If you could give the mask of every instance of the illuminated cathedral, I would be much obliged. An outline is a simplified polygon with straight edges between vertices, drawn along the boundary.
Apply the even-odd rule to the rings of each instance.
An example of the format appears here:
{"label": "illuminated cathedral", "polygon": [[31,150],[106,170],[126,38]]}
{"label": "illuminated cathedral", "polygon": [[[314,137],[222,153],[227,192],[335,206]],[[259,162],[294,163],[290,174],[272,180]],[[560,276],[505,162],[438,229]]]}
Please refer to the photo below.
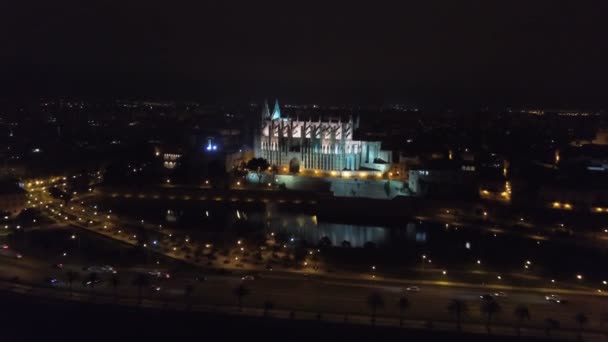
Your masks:
{"label": "illuminated cathedral", "polygon": [[282,115],[278,100],[276,100],[271,113],[268,104],[265,100],[262,108],[260,124],[254,136],[254,149],[255,157],[266,159],[270,164],[289,169],[290,172],[296,173],[302,169],[310,169],[331,171],[354,170],[368,170],[385,171],[390,165],[392,161],[392,152],[381,150],[381,143],[377,141],[361,141],[353,140],[353,131],[358,128],[358,120],[354,121],[351,115],[347,122],[340,119],[323,118],[303,120]]}

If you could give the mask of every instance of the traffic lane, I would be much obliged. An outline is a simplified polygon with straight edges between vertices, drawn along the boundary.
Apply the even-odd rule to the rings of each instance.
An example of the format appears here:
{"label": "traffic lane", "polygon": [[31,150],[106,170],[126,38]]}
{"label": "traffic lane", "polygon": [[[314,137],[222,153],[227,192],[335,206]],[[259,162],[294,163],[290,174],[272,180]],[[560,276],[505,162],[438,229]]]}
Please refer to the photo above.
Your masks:
{"label": "traffic lane", "polygon": [[[289,284],[285,282],[275,282],[271,285],[265,283],[261,280],[256,280],[249,285],[252,289],[252,297],[265,298],[271,299],[276,298],[279,303],[296,305],[301,304],[310,307],[316,306],[329,311],[369,312],[366,302],[367,296],[374,291],[380,292],[385,298],[385,307],[382,312],[389,314],[398,314],[399,309],[397,304],[400,294],[393,291],[387,292],[385,286],[348,287],[332,284]],[[526,304],[534,317],[532,321],[538,325],[544,324],[544,319],[548,317],[560,320],[564,326],[575,326],[574,315],[578,312],[585,312],[592,318],[591,327],[598,324],[597,316],[607,304],[605,299],[590,299],[581,295],[580,301],[574,301],[579,305],[569,304],[563,305],[547,302],[536,294],[519,294],[512,297],[497,299],[502,307],[502,313],[497,316],[497,320],[512,323],[516,318],[513,313],[517,305]],[[469,308],[468,317],[475,319],[482,319],[480,311],[481,300],[476,289],[470,291],[446,288],[439,291],[424,291],[407,295],[411,305],[410,310],[414,310],[417,318],[440,319],[451,319],[446,308],[451,299],[464,296]]]}
{"label": "traffic lane", "polygon": [[[355,285],[336,282],[295,279],[269,279],[261,278],[251,281],[242,281],[240,276],[208,276],[206,281],[194,282],[192,277],[176,278],[168,280],[158,280],[151,277],[152,281],[144,290],[144,296],[155,298],[184,295],[185,284],[195,283],[195,301],[220,305],[236,305],[236,299],[232,289],[242,283],[251,290],[251,294],[245,298],[245,305],[261,307],[266,300],[274,301],[276,307],[313,311],[347,313],[370,313],[366,301],[367,296],[374,291],[380,292],[385,298],[385,306],[379,313],[398,316],[397,302],[402,293],[400,287],[377,284]],[[481,292],[477,289],[470,289],[439,287],[423,287],[420,292],[406,294],[411,304],[410,311],[415,319],[451,319],[446,310],[447,303],[453,298],[460,298],[469,302],[469,311],[464,320],[483,320],[478,311],[480,302],[478,297]],[[573,317],[576,312],[571,305],[558,305],[538,299],[541,295],[526,293],[517,293],[508,297],[497,299],[503,307],[503,313],[496,316],[496,321],[512,324],[515,318],[511,314],[517,304],[528,301],[533,318],[530,324],[542,326],[545,316],[560,320],[564,326],[574,327]],[[121,281],[119,288],[121,294],[137,295],[138,289],[129,281],[142,272],[136,271],[122,270],[119,274]],[[606,305],[605,300],[582,296],[574,298],[572,303],[580,303],[588,314],[592,311],[599,311]],[[38,278],[43,277],[44,267],[34,265],[24,266],[6,262],[0,264],[7,270],[27,270],[30,275],[34,273]],[[97,285],[90,291],[113,291],[113,287],[107,279],[102,283]],[[154,291],[153,287],[161,285],[162,291]],[[73,288],[87,289],[76,283]],[[56,271],[59,278],[66,273]],[[108,278],[107,274],[100,274],[101,279]],[[60,280],[62,285],[57,286],[67,286],[64,280]],[[592,319],[591,326],[595,325]]]}
{"label": "traffic lane", "polygon": [[[458,298],[466,301],[469,305],[469,317],[479,318],[480,295],[485,293],[477,288],[470,289],[443,287],[423,287],[420,292],[403,293],[400,287],[375,284],[361,285],[335,282],[295,279],[281,279],[259,278],[252,281],[242,281],[240,276],[231,276],[211,275],[204,281],[195,281],[195,278],[174,278],[163,283],[163,289],[176,294],[183,293],[186,284],[195,284],[195,297],[217,304],[230,305],[235,302],[234,288],[242,283],[252,291],[246,298],[250,305],[260,305],[267,300],[277,301],[275,305],[300,309],[351,312],[369,312],[365,299],[371,292],[379,292],[384,296],[386,305],[384,312],[390,314],[398,314],[397,302],[402,295],[407,296],[417,315],[421,317],[450,319],[446,307],[451,299]],[[541,293],[531,293],[515,292],[507,297],[496,298],[503,308],[502,320],[513,322],[515,318],[512,313],[517,305],[526,304],[539,320],[549,317],[568,323],[577,312],[584,312],[593,317],[607,305],[605,298],[578,296],[569,297],[570,303],[566,305],[557,304],[546,301]]]}
{"label": "traffic lane", "polygon": [[[263,276],[256,281],[263,282],[269,280],[272,282],[280,279],[288,281],[313,281],[328,285],[333,284],[343,286],[364,288],[366,289],[386,292],[388,294],[395,294],[409,296],[423,296],[431,292],[434,297],[443,297],[446,299],[478,300],[480,296],[487,294],[491,295],[500,301],[516,301],[531,304],[546,304],[545,296],[552,293],[550,292],[530,290],[515,288],[511,290],[481,289],[475,286],[471,287],[440,285],[423,285],[417,286],[420,290],[419,292],[413,291],[405,291],[406,285],[395,285],[383,283],[382,281],[365,280],[335,279],[330,280],[318,278],[304,277],[298,277],[294,275],[293,277],[288,277],[284,276],[278,277]],[[595,304],[598,300],[603,302],[607,300],[608,296],[598,294],[590,292],[589,295],[580,295],[576,294],[566,295],[560,295],[560,297],[566,300],[571,304],[579,304],[583,306]]]}

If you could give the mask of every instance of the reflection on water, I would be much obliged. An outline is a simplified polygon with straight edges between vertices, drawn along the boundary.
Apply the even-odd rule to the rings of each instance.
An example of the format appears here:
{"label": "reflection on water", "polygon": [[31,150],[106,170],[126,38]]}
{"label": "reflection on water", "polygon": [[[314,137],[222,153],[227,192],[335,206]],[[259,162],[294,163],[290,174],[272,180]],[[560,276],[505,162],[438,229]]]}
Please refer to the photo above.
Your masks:
{"label": "reflection on water", "polygon": [[116,212],[123,215],[131,216],[137,220],[144,219],[149,222],[155,222],[159,220],[170,226],[202,233],[211,232],[218,234],[240,231],[259,231],[274,232],[285,237],[315,245],[326,236],[334,246],[364,247],[368,243],[372,243],[377,246],[383,246],[414,243],[426,243],[428,239],[427,226],[414,223],[403,222],[403,224],[392,227],[377,225],[364,225],[323,221],[315,215],[304,213],[285,212],[273,206],[268,206],[264,209],[248,208],[233,206],[208,205],[204,206],[184,205],[179,208],[171,207],[137,206],[132,207],[120,206],[113,207]]}
{"label": "reflection on water", "polygon": [[[416,224],[408,223],[405,230],[390,228],[379,226],[359,225],[324,222],[318,222],[317,217],[313,215],[282,213],[274,213],[271,219],[265,219],[268,232],[273,232],[281,234],[297,240],[303,240],[315,244],[324,237],[328,237],[334,246],[340,246],[346,241],[350,247],[364,247],[366,243],[372,243],[377,246],[382,246],[390,243],[401,242],[405,239],[418,242],[426,242],[427,236],[426,232],[417,230]],[[256,222],[263,222],[264,219],[260,213],[250,215],[250,219]]]}

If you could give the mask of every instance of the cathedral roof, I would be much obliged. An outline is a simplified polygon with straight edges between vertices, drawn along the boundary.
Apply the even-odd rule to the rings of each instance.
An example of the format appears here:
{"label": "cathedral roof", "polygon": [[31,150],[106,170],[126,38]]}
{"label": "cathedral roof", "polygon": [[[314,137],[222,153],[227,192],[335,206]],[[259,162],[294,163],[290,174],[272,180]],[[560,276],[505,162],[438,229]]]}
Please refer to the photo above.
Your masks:
{"label": "cathedral roof", "polygon": [[279,104],[278,99],[276,99],[275,102],[274,108],[272,114],[271,120],[280,119],[281,117],[280,107]]}

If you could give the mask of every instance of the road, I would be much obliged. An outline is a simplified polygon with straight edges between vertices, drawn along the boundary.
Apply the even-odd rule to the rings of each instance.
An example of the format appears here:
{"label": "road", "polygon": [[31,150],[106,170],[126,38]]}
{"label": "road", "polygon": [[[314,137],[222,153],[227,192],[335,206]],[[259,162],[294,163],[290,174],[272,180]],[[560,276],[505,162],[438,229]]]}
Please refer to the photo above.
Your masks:
{"label": "road", "polygon": [[[206,275],[207,281],[197,281],[195,273],[172,274],[170,279],[151,278],[151,283],[142,291],[145,297],[182,302],[186,284],[194,284],[194,291],[191,300],[193,305],[236,306],[237,300],[232,290],[243,282],[250,292],[244,299],[244,306],[262,308],[265,301],[271,301],[276,309],[343,315],[366,315],[370,312],[366,299],[373,292],[379,293],[384,300],[384,307],[378,311],[379,316],[395,317],[399,315],[398,299],[405,294],[411,303],[405,315],[407,319],[442,321],[452,321],[446,307],[451,299],[463,299],[470,309],[464,317],[464,322],[485,322],[480,313],[480,295],[493,292],[477,288],[428,285],[422,286],[419,292],[404,292],[404,286],[380,280],[367,280],[337,279],[282,273],[265,272],[253,280],[243,281],[240,275]],[[582,311],[589,316],[589,329],[595,330],[600,329],[600,314],[608,309],[608,298],[583,295],[561,296],[569,302],[563,305],[547,302],[543,293],[531,291],[510,291],[507,297],[497,299],[503,311],[494,320],[500,325],[513,325],[517,322],[513,313],[516,306],[522,304],[530,308],[531,320],[525,325],[542,328],[549,317],[560,321],[563,328],[577,328],[573,315]],[[47,277],[56,277],[60,283],[57,287],[67,289],[66,270],[71,269],[81,272],[81,281],[88,273],[82,270],[83,265],[66,265],[64,270],[57,270],[40,261],[0,257],[0,272],[5,275],[17,276],[24,282],[43,285]],[[116,289],[120,296],[137,296],[137,288],[131,283],[138,273],[156,270],[152,268],[118,269],[120,283]],[[75,282],[74,289],[88,293],[110,295],[114,293],[109,274],[98,274],[104,281],[93,289],[83,288],[79,281]],[[156,291],[157,285],[162,290]]]}

